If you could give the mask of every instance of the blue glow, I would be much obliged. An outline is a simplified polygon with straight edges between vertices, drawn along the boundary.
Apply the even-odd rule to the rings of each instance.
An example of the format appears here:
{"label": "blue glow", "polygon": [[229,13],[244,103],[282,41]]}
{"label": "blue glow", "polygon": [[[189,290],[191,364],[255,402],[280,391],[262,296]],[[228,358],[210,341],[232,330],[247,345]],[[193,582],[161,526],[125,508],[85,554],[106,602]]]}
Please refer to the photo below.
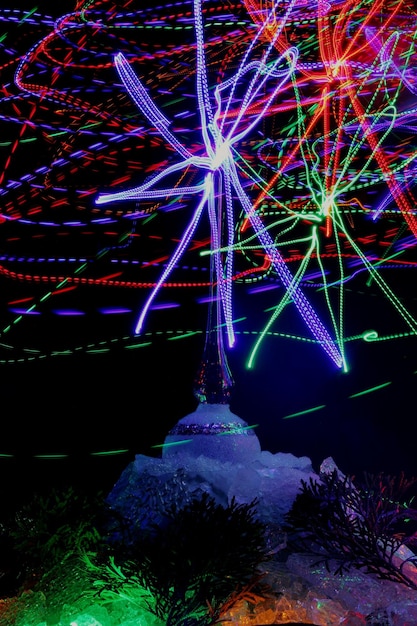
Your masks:
{"label": "blue glow", "polygon": [[[126,200],[138,201],[188,195],[200,197],[181,240],[144,305],[136,325],[135,334],[141,333],[147,314],[155,298],[188,246],[196,230],[203,212],[207,210],[211,231],[211,250],[217,290],[220,301],[229,347],[233,346],[235,339],[232,317],[233,253],[235,241],[235,204],[238,203],[246,215],[265,253],[285,288],[285,292],[265,331],[260,337],[253,351],[250,366],[261,342],[272,324],[289,302],[293,302],[312,334],[335,364],[341,369],[344,362],[341,352],[301,290],[299,284],[300,279],[292,275],[276,245],[245,190],[247,179],[241,180],[235,158],[239,156],[237,144],[247,136],[267,113],[296,70],[298,50],[293,46],[273,60],[269,56],[276,54],[275,43],[282,33],[286,19],[297,0],[291,0],[279,24],[274,9],[259,29],[247,49],[233,76],[216,86],[213,93],[216,107],[212,107],[208,82],[204,41],[204,30],[201,0],[194,0],[194,24],[196,39],[196,89],[204,156],[195,156],[177,138],[169,128],[170,122],[153,101],[141,81],[132,70],[127,59],[119,52],[115,57],[116,69],[129,95],[151,124],[182,159],[157,173],[146,182],[129,190],[99,195],[95,202],[99,205]],[[191,166],[200,171],[203,179],[195,185],[170,187],[159,186],[168,176],[184,171]],[[250,58],[264,31],[274,25],[274,33],[260,60]],[[252,112],[257,104],[257,114]],[[230,115],[233,106],[235,115]],[[239,99],[240,107],[235,104]]]}
{"label": "blue glow", "polygon": [[59,316],[81,316],[85,315],[85,312],[79,310],[71,309],[55,309],[54,308],[53,313]]}
{"label": "blue glow", "polygon": [[99,308],[98,310],[101,314],[105,315],[120,314],[132,313],[131,309],[118,307],[105,307],[103,308]]}
{"label": "blue glow", "polygon": [[20,315],[40,315],[40,312],[28,309],[9,307],[9,309],[8,310],[13,313]]}

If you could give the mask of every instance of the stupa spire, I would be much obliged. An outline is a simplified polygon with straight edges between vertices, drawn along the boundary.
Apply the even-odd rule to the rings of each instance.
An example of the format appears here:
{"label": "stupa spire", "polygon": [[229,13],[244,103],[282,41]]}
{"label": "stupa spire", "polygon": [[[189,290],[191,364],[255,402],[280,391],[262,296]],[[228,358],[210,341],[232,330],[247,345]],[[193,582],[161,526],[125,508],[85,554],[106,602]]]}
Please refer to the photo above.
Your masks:
{"label": "stupa spire", "polygon": [[220,300],[215,291],[213,284],[211,290],[211,296],[208,310],[205,343],[199,369],[194,381],[194,394],[201,404],[229,404],[232,390],[234,383],[229,367],[225,350],[224,345],[222,328],[220,322],[221,311],[220,310]]}
{"label": "stupa spire", "polygon": [[162,455],[165,460],[176,458],[197,458],[203,456],[207,458],[239,463],[257,459],[261,451],[260,443],[254,431],[243,419],[232,413],[229,406],[231,393],[234,384],[227,360],[223,337],[223,327],[221,321],[221,302],[215,281],[212,260],[211,267],[211,276],[210,299],[208,307],[205,342],[199,369],[194,380],[194,394],[199,402],[196,410],[179,420],[170,431],[165,439]]}

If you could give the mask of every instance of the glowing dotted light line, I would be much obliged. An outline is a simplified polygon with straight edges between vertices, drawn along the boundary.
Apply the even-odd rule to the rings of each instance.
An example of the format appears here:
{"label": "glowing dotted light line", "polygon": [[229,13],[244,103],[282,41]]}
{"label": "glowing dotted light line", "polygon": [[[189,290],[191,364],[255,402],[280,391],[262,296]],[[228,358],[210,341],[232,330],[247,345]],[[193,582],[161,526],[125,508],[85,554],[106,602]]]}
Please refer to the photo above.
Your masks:
{"label": "glowing dotted light line", "polygon": [[[234,225],[233,193],[235,193],[263,248],[287,290],[271,321],[273,322],[290,299],[294,302],[303,319],[316,339],[338,367],[343,367],[343,358],[324,326],[298,286],[297,277],[293,278],[274,243],[244,190],[234,161],[233,146],[243,140],[259,122],[285,86],[295,69],[299,53],[296,48],[290,49],[271,63],[269,56],[281,29],[276,29],[275,36],[260,60],[250,60],[251,52],[264,30],[269,25],[268,21],[258,32],[249,46],[234,76],[215,88],[216,109],[213,113],[209,92],[204,44],[201,0],[194,1],[197,66],[196,85],[198,105],[205,156],[194,156],[175,136],[169,129],[170,122],[154,103],[140,80],[131,69],[129,63],[120,52],[115,56],[115,65],[123,84],[139,109],[162,136],[183,159],[153,176],[150,181],[126,191],[99,195],[96,202],[100,205],[119,201],[155,199],[169,197],[173,195],[200,195],[200,200],[179,245],[141,311],[135,329],[135,334],[140,334],[148,311],[160,288],[170,274],[187,247],[198,225],[204,209],[208,210],[218,293],[221,300],[229,346],[233,346],[235,338],[231,317],[232,305],[231,281],[233,257],[229,251],[223,261],[218,251],[222,244],[219,236],[220,224],[224,222],[227,226],[226,244],[228,249],[233,249]],[[198,185],[188,186],[155,188],[163,179],[192,166],[206,172],[202,181]],[[247,114],[263,94],[269,78],[274,78],[274,87],[261,104],[259,113],[251,120]],[[242,78],[246,80],[245,88],[239,108],[230,125],[229,112],[234,103],[235,94],[241,86]],[[269,324],[257,343],[249,362],[250,367],[256,352],[265,334],[269,329]],[[224,199],[226,215],[222,218]],[[222,101],[223,91],[229,95]],[[291,11],[293,0],[286,13]]]}
{"label": "glowing dotted light line", "polygon": [[[30,246],[43,228],[58,242],[56,228],[68,228],[67,241],[76,246],[81,227],[100,242],[100,225],[111,224],[118,241],[111,256],[100,244],[74,271],[54,276],[52,254],[17,255],[2,253],[2,280],[28,304],[13,304],[15,319],[2,322],[9,341],[2,346],[10,355],[16,350],[12,337],[30,316],[49,311],[57,287],[69,297],[76,286],[118,288],[123,309],[123,291],[138,287],[150,291],[145,309],[161,288],[213,288],[221,298],[222,318],[217,326],[233,342],[238,333],[233,315],[234,295],[241,286],[259,285],[259,293],[275,290],[279,304],[265,309],[267,322],[251,334],[256,339],[248,363],[252,364],[265,338],[278,337],[317,344],[346,369],[344,346],[354,339],[346,334],[347,297],[367,272],[367,288],[376,289],[410,332],[364,334],[364,342],[387,341],[416,336],[410,280],[406,299],[388,284],[385,273],[416,266],[415,207],[417,104],[415,11],[405,0],[377,1],[262,3],[252,0],[227,8],[212,1],[175,3],[167,14],[165,5],[130,10],[127,0],[113,13],[107,3],[90,2],[57,19],[32,11],[0,9],[0,22],[19,28],[19,50],[5,36],[0,61],[2,78],[1,119],[2,225],[14,230],[4,247],[23,247],[29,230],[34,233]],[[157,215],[178,217],[179,231],[192,202],[196,203],[191,229],[176,240],[174,256],[162,252],[151,263],[167,272],[164,280],[125,280],[110,269],[96,275],[98,261],[143,270],[145,266],[122,252],[125,219],[129,220],[129,231],[160,227]],[[191,271],[179,258],[197,250],[192,234],[208,215],[211,226],[210,241],[204,240],[196,267],[208,256],[214,269],[213,281],[170,280],[169,273]],[[290,305],[306,320],[309,338],[272,331]],[[140,195],[98,205],[93,202],[103,185],[103,172],[115,199],[123,188]],[[79,345],[51,351],[47,356],[68,355],[87,348]],[[34,348],[21,349],[17,363],[39,355]],[[108,353],[106,347],[93,341],[88,354]],[[57,255],[55,262],[78,263],[75,256]],[[49,286],[35,298],[31,290],[38,282]],[[45,263],[42,272],[25,271],[34,262]],[[62,307],[61,313],[84,310],[78,305]],[[121,83],[114,82],[114,50]],[[5,267],[9,261],[19,264],[19,272]],[[163,40],[150,37],[152,31],[164,34]],[[365,235],[355,228],[365,224]]]}

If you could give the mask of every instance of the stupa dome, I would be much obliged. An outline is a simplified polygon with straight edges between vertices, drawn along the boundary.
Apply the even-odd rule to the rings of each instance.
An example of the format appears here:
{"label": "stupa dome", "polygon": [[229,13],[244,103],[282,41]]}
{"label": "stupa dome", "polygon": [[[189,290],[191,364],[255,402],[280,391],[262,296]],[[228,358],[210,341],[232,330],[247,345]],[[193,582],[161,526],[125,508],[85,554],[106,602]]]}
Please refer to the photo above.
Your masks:
{"label": "stupa dome", "polygon": [[219,459],[236,463],[247,463],[257,458],[261,452],[261,448],[259,440],[253,429],[243,419],[232,413],[228,404],[220,404],[200,403],[195,411],[180,419],[174,427],[169,432],[165,439],[162,454],[163,459],[172,458],[178,456],[186,456],[197,457],[202,455],[206,457]]}

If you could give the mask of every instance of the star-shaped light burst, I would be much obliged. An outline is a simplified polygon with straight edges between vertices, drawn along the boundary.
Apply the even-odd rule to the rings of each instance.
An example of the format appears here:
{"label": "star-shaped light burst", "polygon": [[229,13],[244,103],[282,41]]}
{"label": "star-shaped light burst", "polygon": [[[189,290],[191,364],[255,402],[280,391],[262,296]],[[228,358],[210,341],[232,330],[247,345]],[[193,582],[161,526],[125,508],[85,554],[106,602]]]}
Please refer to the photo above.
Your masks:
{"label": "star-shaped light burst", "polygon": [[[175,136],[169,127],[170,123],[152,100],[141,81],[133,71],[125,57],[120,53],[115,56],[116,69],[127,91],[140,110],[183,160],[158,173],[145,183],[126,191],[99,195],[96,201],[98,205],[127,200],[139,201],[177,196],[194,195],[198,197],[198,203],[179,244],[144,305],[137,322],[134,334],[140,334],[148,311],[159,290],[176,265],[192,239],[204,210],[207,209],[211,232],[211,248],[217,293],[221,306],[229,347],[233,346],[235,339],[232,316],[233,255],[234,243],[234,206],[237,201],[246,215],[260,243],[286,290],[285,301],[293,301],[313,336],[339,368],[345,364],[341,352],[299,287],[299,279],[292,275],[272,238],[245,190],[235,160],[239,155],[237,146],[269,112],[280,91],[287,85],[297,65],[298,49],[293,46],[273,60],[269,58],[276,53],[274,45],[296,0],[291,1],[278,24],[276,11],[272,9],[270,18],[260,27],[232,77],[217,85],[214,90],[215,107],[210,100],[205,53],[202,10],[202,0],[194,0],[194,23],[196,39],[196,87],[203,145],[203,157],[192,154]],[[201,172],[201,180],[197,185],[165,187],[160,184],[168,177],[191,166]],[[263,32],[274,25],[274,34],[260,59],[252,60],[251,55]],[[240,105],[236,112],[237,92]]]}

